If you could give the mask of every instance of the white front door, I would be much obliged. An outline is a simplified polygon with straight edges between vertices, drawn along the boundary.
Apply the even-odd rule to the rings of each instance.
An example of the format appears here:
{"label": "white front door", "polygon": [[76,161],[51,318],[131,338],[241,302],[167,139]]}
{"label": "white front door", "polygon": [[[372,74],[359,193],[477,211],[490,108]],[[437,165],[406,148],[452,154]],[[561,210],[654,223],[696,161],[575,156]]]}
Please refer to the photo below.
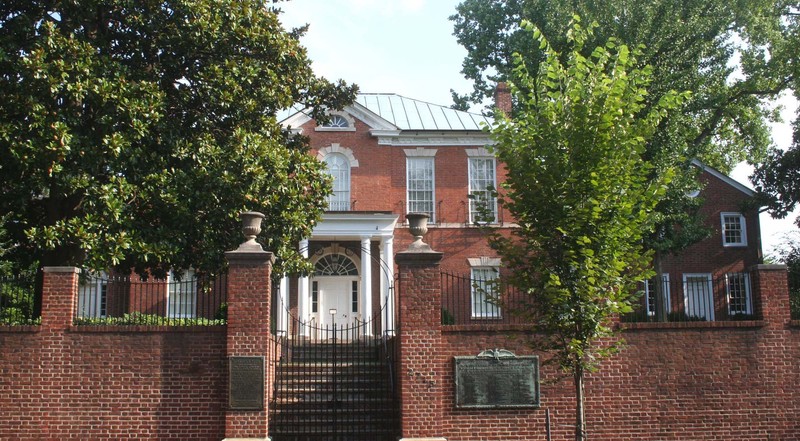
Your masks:
{"label": "white front door", "polygon": [[338,329],[356,324],[356,319],[360,319],[359,313],[358,290],[358,279],[354,277],[338,276],[324,276],[314,278],[318,288],[318,319],[323,327],[336,325]]}

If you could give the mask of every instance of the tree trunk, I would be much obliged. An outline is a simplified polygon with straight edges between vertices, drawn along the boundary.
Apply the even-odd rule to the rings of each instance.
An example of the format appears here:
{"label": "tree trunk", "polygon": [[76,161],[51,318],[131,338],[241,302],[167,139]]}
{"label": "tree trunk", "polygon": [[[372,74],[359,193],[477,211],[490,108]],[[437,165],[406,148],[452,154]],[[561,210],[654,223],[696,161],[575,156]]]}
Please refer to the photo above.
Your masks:
{"label": "tree trunk", "polygon": [[587,440],[585,427],[584,402],[584,384],[583,386],[584,374],[583,367],[578,364],[574,369],[573,373],[574,375],[574,379],[576,406],[575,441],[583,441]]}

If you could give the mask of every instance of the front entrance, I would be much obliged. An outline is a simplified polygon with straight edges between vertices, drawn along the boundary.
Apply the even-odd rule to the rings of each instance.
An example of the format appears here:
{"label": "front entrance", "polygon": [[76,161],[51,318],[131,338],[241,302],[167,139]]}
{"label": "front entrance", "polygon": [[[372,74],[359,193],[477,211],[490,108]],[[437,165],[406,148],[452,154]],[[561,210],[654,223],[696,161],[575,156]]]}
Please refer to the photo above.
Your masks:
{"label": "front entrance", "polygon": [[347,276],[315,276],[312,280],[312,290],[311,294],[312,310],[317,323],[319,323],[324,327],[336,327],[341,328],[356,325],[362,319],[359,313],[359,285],[357,277]]}

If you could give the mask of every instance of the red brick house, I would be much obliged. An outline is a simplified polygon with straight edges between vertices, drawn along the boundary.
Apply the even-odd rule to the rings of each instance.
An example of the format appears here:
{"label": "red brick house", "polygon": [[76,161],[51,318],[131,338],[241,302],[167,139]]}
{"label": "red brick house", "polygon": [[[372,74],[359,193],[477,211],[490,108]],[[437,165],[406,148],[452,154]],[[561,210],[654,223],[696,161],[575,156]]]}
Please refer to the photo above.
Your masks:
{"label": "red brick house", "polygon": [[[491,118],[393,94],[360,94],[352,105],[331,114],[331,122],[321,126],[300,110],[283,120],[284,126],[309,137],[313,154],[326,163],[334,180],[334,193],[329,199],[329,209],[310,237],[298,245],[316,267],[313,277],[285,278],[280,288],[280,303],[301,320],[325,325],[363,322],[383,309],[384,322],[370,331],[393,330],[394,300],[391,287],[395,271],[394,250],[405,249],[411,238],[404,223],[406,212],[423,212],[431,215],[426,242],[445,256],[440,266],[444,271],[480,279],[493,278],[501,264],[476,227],[476,221],[487,221],[502,228],[513,228],[513,221],[486,192],[486,186],[496,186],[504,180],[504,169],[486,148],[492,141],[482,128],[493,123]],[[695,161],[705,187],[697,193],[706,201],[702,211],[714,234],[677,256],[667,256],[664,268],[664,295],[671,311],[679,312],[684,318],[712,320],[753,313],[747,268],[761,261],[759,224],[756,210],[744,211],[744,203],[754,194],[750,189],[713,169]],[[500,319],[501,313],[473,291],[468,312],[461,313],[471,322]],[[654,296],[651,282],[642,306],[652,314]],[[490,210],[490,219],[478,219],[477,203],[486,203]],[[287,330],[288,314],[278,313],[277,330]],[[497,96],[497,105],[507,107],[510,101],[506,92]]]}

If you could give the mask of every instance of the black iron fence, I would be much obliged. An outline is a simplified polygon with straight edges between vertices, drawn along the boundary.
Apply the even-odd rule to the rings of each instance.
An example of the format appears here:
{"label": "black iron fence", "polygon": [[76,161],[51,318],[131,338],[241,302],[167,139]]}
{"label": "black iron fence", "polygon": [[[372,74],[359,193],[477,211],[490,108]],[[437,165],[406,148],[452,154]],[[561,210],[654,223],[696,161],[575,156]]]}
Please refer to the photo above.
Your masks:
{"label": "black iron fence", "polygon": [[[753,320],[757,319],[753,302],[752,286],[749,273],[729,273],[715,279],[708,273],[680,274],[680,279],[672,280],[665,274],[659,286],[654,279],[639,285],[641,295],[632,312],[620,318],[625,322],[673,322]],[[523,293],[511,286],[505,285],[498,275],[486,272],[485,277],[465,276],[442,273],[442,325],[527,323],[534,315],[529,301]],[[794,291],[793,313],[800,315],[800,288],[795,284]]]}
{"label": "black iron fence", "polygon": [[40,319],[39,315],[34,313],[35,280],[35,276],[12,276],[10,277],[0,277],[0,324],[5,325],[26,325],[37,324]]}
{"label": "black iron fence", "polygon": [[212,277],[187,274],[180,278],[170,277],[166,279],[142,278],[138,276],[118,276],[83,271],[80,278],[77,302],[73,321],[77,325],[219,325],[227,322],[227,282],[225,274]]}
{"label": "black iron fence", "polygon": [[483,277],[465,276],[442,272],[441,276],[442,292],[442,300],[441,319],[443,325],[492,324],[502,324],[525,323],[526,299],[524,295],[514,287],[503,283],[496,273],[488,272],[481,273]]}
{"label": "black iron fence", "polygon": [[791,317],[794,320],[800,320],[800,272],[799,272],[791,266],[788,277],[789,287],[790,305]]}
{"label": "black iron fence", "polygon": [[671,279],[665,274],[659,284],[654,278],[640,285],[641,297],[633,312],[621,318],[624,322],[659,322],[717,321],[752,320],[758,319],[755,313],[750,273],[729,273],[714,279],[711,274],[699,273],[697,274],[682,274],[679,279]]}

